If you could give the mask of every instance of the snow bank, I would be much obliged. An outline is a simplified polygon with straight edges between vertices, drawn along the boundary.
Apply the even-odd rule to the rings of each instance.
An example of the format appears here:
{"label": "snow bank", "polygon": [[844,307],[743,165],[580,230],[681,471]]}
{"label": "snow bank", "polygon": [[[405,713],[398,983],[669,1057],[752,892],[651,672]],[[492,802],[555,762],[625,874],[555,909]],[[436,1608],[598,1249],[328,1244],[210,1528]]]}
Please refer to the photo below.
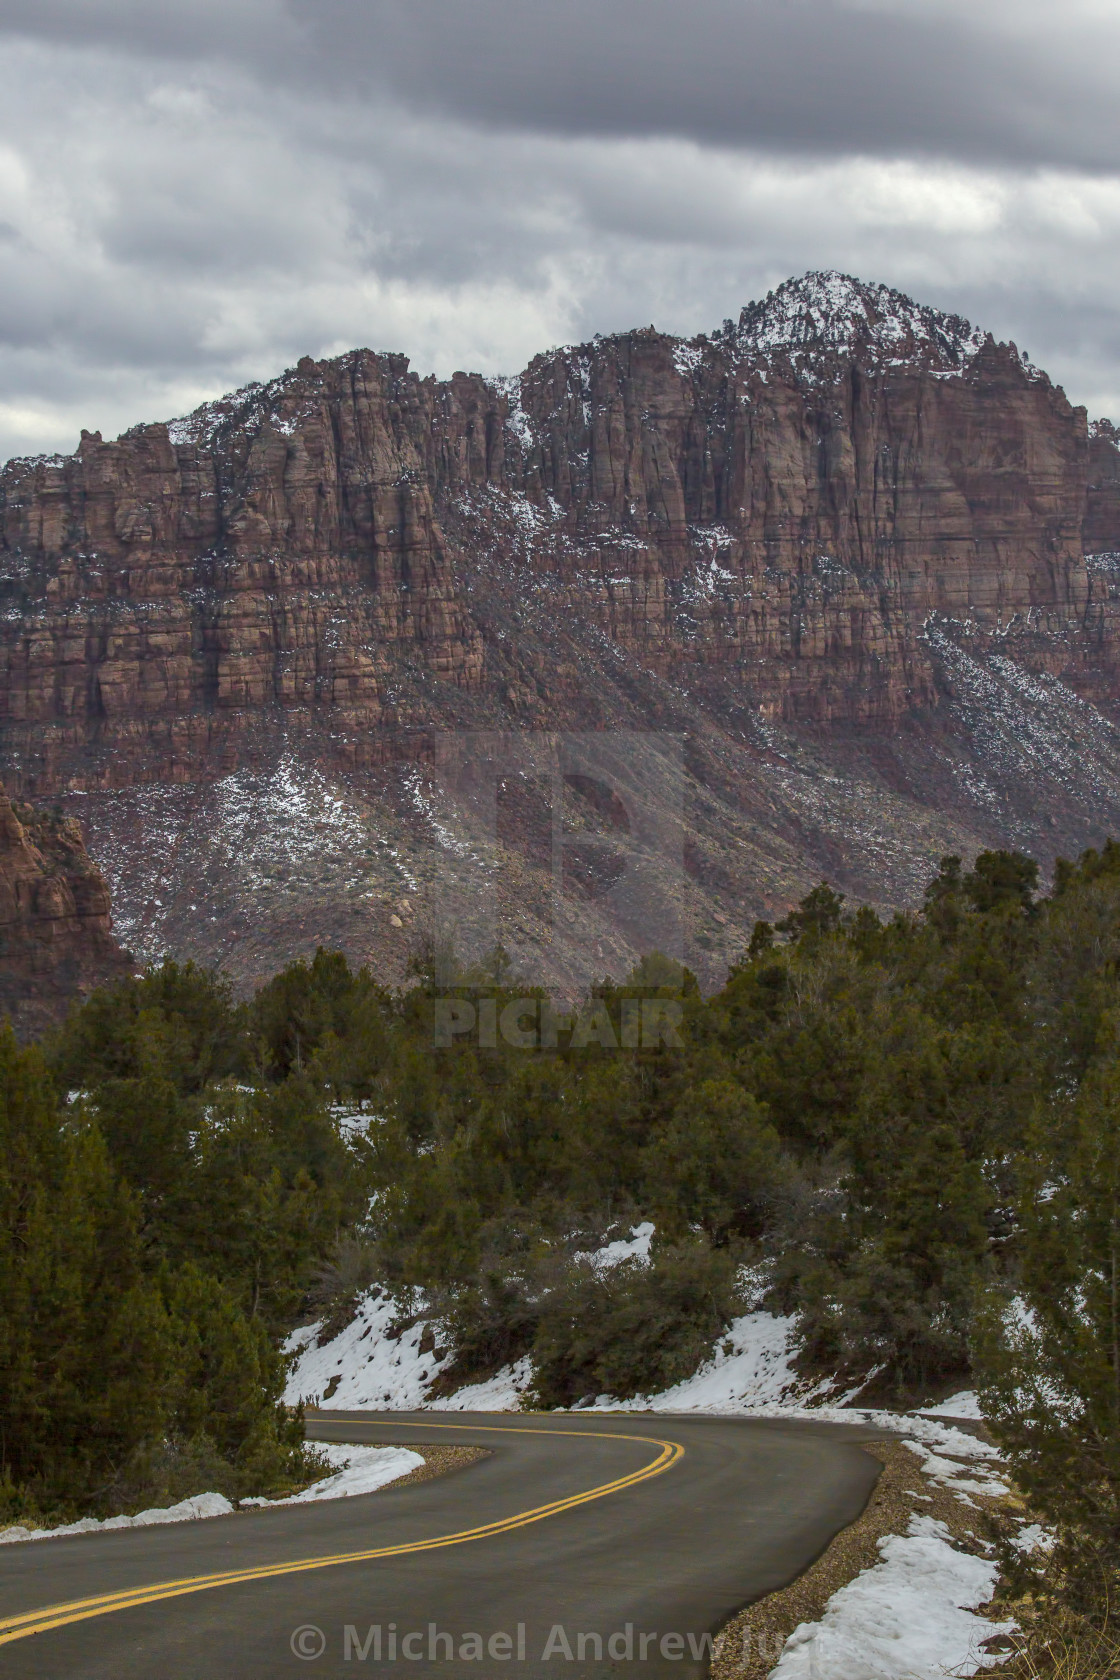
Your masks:
{"label": "snow bank", "polygon": [[241,1507],[284,1506],[354,1496],[373,1492],[423,1466],[425,1461],[422,1455],[402,1447],[367,1447],[344,1444],[316,1444],[317,1450],[338,1468],[336,1473],[287,1498],[276,1500],[253,1498],[241,1501]]}
{"label": "snow bank", "polygon": [[169,1507],[147,1509],[133,1516],[122,1515],[103,1520],[85,1518],[76,1523],[48,1529],[31,1530],[20,1525],[0,1532],[0,1543],[45,1539],[205,1519],[234,1512],[234,1505],[220,1493],[206,1492],[187,1499]]}
{"label": "snow bank", "polygon": [[883,1562],[865,1571],[831,1597],[821,1621],[800,1625],[790,1637],[769,1680],[938,1680],[956,1669],[995,1665],[1000,1659],[980,1651],[982,1641],[1013,1631],[1015,1623],[994,1623],[971,1612],[992,1597],[998,1575],[997,1565],[954,1549],[946,1525],[927,1515],[913,1515],[906,1536],[888,1536],[878,1542]]}
{"label": "snow bank", "polygon": [[963,1391],[950,1397],[936,1406],[928,1406],[921,1409],[926,1417],[939,1416],[965,1420],[980,1421],[982,1417],[977,1394],[973,1391]]}
{"label": "snow bank", "polygon": [[[240,1509],[291,1505],[370,1493],[424,1465],[424,1457],[403,1447],[369,1447],[335,1444],[315,1445],[329,1463],[339,1466],[335,1473],[284,1499],[250,1498],[240,1501]],[[88,1518],[69,1525],[32,1531],[20,1525],[0,1532],[0,1543],[47,1539],[210,1518],[235,1513],[235,1506],[220,1493],[206,1492],[164,1508],[152,1508],[131,1516],[119,1516],[103,1520]]]}

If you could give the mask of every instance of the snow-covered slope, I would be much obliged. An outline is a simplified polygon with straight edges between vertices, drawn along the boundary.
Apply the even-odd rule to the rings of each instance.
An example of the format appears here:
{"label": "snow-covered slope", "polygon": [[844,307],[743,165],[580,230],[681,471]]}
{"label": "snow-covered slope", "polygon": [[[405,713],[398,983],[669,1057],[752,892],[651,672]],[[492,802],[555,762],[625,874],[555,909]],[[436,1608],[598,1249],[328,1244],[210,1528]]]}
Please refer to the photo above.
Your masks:
{"label": "snow-covered slope", "polygon": [[[409,1313],[377,1287],[362,1298],[354,1320],[338,1335],[320,1346],[318,1323],[299,1329],[289,1337],[285,1350],[293,1359],[285,1396],[289,1404],[305,1402],[343,1409],[365,1405],[386,1409],[414,1409],[425,1405],[445,1409],[516,1410],[532,1382],[529,1360],[522,1360],[484,1382],[465,1387],[449,1397],[431,1398],[429,1391],[451,1362],[452,1352],[442,1325],[427,1314],[422,1296],[417,1290]],[[648,1264],[654,1225],[643,1221],[625,1235],[574,1257],[595,1273],[604,1273],[625,1262]]]}
{"label": "snow-covered slope", "polygon": [[[422,1317],[392,1340],[387,1334],[399,1312],[385,1295],[377,1299],[365,1298],[352,1325],[322,1347],[316,1346],[317,1325],[301,1329],[290,1338],[286,1350],[295,1356],[285,1395],[290,1404],[301,1400],[330,1409],[368,1406],[391,1410],[424,1408],[516,1410],[533,1379],[528,1359],[506,1368],[486,1382],[462,1388],[450,1397],[430,1399],[429,1388],[450,1362],[450,1350],[441,1342],[442,1330]],[[759,1311],[734,1319],[711,1359],[691,1377],[660,1394],[623,1402],[602,1395],[597,1404],[614,1409],[681,1411],[718,1409],[753,1410],[763,1406],[803,1406],[826,1397],[840,1398],[835,1383],[806,1383],[793,1368],[794,1319]]]}
{"label": "snow-covered slope", "polygon": [[428,1387],[450,1362],[452,1352],[439,1340],[441,1328],[418,1316],[401,1329],[401,1307],[379,1289],[363,1296],[354,1319],[341,1333],[320,1347],[317,1342],[319,1323],[293,1332],[284,1350],[295,1357],[284,1396],[290,1405],[302,1400],[319,1406],[349,1409],[365,1406],[381,1409],[409,1410],[428,1404]]}

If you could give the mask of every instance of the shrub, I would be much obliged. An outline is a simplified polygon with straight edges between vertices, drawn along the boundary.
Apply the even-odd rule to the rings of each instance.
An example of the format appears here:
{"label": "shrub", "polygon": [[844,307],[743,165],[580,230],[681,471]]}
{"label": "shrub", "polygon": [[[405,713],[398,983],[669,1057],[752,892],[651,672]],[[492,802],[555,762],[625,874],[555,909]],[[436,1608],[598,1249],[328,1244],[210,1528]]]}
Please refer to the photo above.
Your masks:
{"label": "shrub", "polygon": [[697,1243],[662,1249],[648,1266],[630,1260],[603,1274],[586,1265],[574,1267],[567,1280],[543,1301],[533,1349],[536,1396],[543,1407],[567,1406],[605,1392],[621,1399],[659,1391],[692,1374],[713,1349],[715,1341],[737,1309],[734,1266],[728,1256]]}

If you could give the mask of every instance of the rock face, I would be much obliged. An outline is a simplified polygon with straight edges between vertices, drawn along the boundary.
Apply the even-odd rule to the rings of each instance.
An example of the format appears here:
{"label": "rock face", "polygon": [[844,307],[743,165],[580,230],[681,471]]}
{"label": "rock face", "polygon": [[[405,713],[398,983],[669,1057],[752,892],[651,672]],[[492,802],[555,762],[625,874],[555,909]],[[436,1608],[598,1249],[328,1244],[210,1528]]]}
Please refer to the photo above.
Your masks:
{"label": "rock face", "polygon": [[[774,812],[759,769],[792,754],[868,752],[881,785],[922,805],[930,798],[930,766],[971,704],[960,661],[1008,660],[1036,686],[1058,683],[1070,702],[1110,708],[1120,683],[1112,556],[1120,555],[1120,446],[1107,421],[1095,425],[1013,347],[883,288],[828,274],[790,282],[712,334],[686,342],[646,328],[539,355],[517,380],[419,379],[403,357],[362,351],[298,368],[171,423],[139,426],[112,443],[85,432],[75,456],[11,461],[0,476],[0,653],[4,666],[0,769],[20,793],[63,797],[83,812],[141,939],[162,919],[127,886],[126,858],[149,845],[155,801],[172,852],[204,806],[241,779],[311,773],[350,789],[357,823],[421,816],[408,768],[431,762],[433,730],[465,727],[561,729],[679,728],[692,740],[697,811],[715,794],[727,805],[717,829],[745,821],[739,912],[770,907],[760,824],[816,874],[824,867],[867,894],[874,872],[842,841],[825,846]],[[956,774],[933,809],[958,813],[962,843],[1022,830],[1011,771],[1007,789]],[[1112,809],[1101,790],[1073,814],[1061,772],[1054,840],[1087,838]],[[212,956],[247,949],[249,908],[208,910]],[[926,745],[901,753],[890,743],[909,733]],[[293,929],[261,947],[280,955]]]}
{"label": "rock face", "polygon": [[11,1018],[21,1035],[37,1031],[60,1017],[75,996],[131,972],[132,963],[111,932],[109,895],[104,879],[88,857],[77,821],[12,802],[0,789],[0,1013]]}

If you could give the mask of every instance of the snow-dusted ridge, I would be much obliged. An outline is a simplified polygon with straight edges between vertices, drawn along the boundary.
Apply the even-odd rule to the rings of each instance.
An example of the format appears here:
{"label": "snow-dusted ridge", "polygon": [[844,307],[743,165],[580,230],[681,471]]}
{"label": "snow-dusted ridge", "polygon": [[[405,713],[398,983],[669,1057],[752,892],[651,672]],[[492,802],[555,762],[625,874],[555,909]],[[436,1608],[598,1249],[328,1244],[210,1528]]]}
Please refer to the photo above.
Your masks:
{"label": "snow-dusted ridge", "polygon": [[[912,365],[947,376],[965,371],[991,337],[964,319],[918,303],[896,289],[880,283],[868,283],[835,271],[814,271],[785,282],[765,298],[745,306],[737,323],[724,328],[742,358],[765,368],[786,363],[800,379],[815,380],[828,362],[856,362],[878,368]],[[1024,354],[1019,361],[1030,377],[1043,377]]]}
{"label": "snow-dusted ridge", "polygon": [[[741,361],[753,361],[763,372],[778,365],[804,383],[819,384],[829,363],[857,360],[876,368],[914,365],[944,377],[964,372],[991,336],[963,318],[919,303],[892,287],[827,269],[789,278],[763,298],[744,305],[737,322],[729,320],[709,337],[675,340],[672,360],[683,378],[693,377],[704,365],[706,346],[731,343]],[[265,382],[253,381],[167,422],[169,440],[178,447],[210,448],[231,430],[268,424],[289,438],[322,412],[322,398],[306,389],[307,369],[296,366]],[[534,424],[522,406],[522,375],[492,375],[485,382],[509,401],[507,425],[524,453],[537,443]],[[572,394],[583,403],[585,419],[590,415],[589,359],[586,345],[566,344],[544,354],[570,357],[578,388]],[[65,466],[70,457],[57,454],[12,458],[15,467]],[[1023,353],[1017,352],[1022,368],[1033,380],[1047,378]],[[1092,422],[1092,435],[1118,436],[1110,421]],[[369,353],[355,348],[338,359],[344,363]],[[411,372],[399,376],[413,381],[419,376]]]}

